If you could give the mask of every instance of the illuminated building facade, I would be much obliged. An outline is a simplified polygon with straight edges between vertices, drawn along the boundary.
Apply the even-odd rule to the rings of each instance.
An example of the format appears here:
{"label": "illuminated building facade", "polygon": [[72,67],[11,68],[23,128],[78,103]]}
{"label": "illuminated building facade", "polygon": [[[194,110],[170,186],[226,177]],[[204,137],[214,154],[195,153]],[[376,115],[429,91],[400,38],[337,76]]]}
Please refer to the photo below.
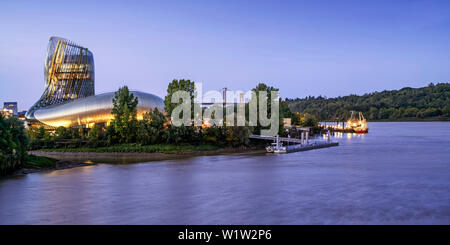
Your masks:
{"label": "illuminated building facade", "polygon": [[18,113],[18,107],[17,102],[4,102],[4,104],[3,109],[7,110],[11,110],[13,115],[17,115]]}
{"label": "illuminated building facade", "polygon": [[45,89],[41,97],[27,112],[27,118],[33,118],[36,110],[50,105],[59,104],[63,102],[95,95],[94,76],[94,62],[92,52],[87,49],[68,40],[57,37],[51,37],[48,46],[44,67]]}
{"label": "illuminated building facade", "polygon": [[[26,116],[27,120],[31,126],[60,127],[58,126],[71,127],[76,126],[89,127],[90,125],[108,123],[112,120],[111,109],[113,108],[112,99],[114,96],[114,92],[95,95],[95,85],[94,64],[93,55],[91,51],[66,39],[51,36],[46,54],[44,74],[45,80],[45,88],[44,92],[38,101],[27,111]],[[131,91],[138,99],[138,119],[142,118],[142,114],[156,107],[162,111],[164,107],[162,99],[156,95],[135,91]]]}
{"label": "illuminated building facade", "polygon": [[7,118],[13,115],[13,111],[9,109],[1,109],[0,111],[0,115],[5,118]]}

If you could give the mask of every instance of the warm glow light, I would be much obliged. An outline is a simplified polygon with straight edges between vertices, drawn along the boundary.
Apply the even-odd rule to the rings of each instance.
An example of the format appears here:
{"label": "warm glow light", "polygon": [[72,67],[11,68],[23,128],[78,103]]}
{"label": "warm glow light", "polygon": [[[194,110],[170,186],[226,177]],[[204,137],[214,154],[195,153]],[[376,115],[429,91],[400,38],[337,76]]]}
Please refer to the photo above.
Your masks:
{"label": "warm glow light", "polygon": [[203,120],[202,125],[203,128],[207,128],[211,127],[210,122],[209,124],[209,120]]}

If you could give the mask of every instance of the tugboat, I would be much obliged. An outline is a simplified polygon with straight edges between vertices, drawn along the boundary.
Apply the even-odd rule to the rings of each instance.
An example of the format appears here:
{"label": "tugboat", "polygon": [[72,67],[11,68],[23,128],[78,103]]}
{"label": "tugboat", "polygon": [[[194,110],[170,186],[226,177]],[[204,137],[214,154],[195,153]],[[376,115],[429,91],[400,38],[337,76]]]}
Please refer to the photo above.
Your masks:
{"label": "tugboat", "polygon": [[348,129],[353,130],[354,133],[362,133],[360,134],[368,133],[368,129],[366,120],[363,115],[362,112],[359,112],[357,117],[355,110],[350,112],[352,113],[350,118],[347,122],[346,127]]}

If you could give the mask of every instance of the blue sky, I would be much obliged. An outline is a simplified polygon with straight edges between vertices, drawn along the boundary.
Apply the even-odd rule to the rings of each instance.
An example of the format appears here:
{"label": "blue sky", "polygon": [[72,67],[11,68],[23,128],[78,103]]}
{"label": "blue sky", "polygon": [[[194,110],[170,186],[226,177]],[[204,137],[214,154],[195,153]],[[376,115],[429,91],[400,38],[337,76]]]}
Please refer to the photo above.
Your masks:
{"label": "blue sky", "polygon": [[450,82],[450,1],[215,1],[96,1],[9,1],[1,0],[0,8],[0,101],[19,101],[19,110],[25,110],[41,96],[44,86],[43,64],[49,36],[64,37],[89,48],[94,54],[96,74],[96,93],[113,91],[126,84],[132,89],[153,93],[163,97],[169,81],[184,78],[204,83],[204,91],[226,87],[231,90],[249,90],[261,81],[279,88],[282,97],[298,97],[323,95],[329,97],[411,87],[425,86],[430,82]]}

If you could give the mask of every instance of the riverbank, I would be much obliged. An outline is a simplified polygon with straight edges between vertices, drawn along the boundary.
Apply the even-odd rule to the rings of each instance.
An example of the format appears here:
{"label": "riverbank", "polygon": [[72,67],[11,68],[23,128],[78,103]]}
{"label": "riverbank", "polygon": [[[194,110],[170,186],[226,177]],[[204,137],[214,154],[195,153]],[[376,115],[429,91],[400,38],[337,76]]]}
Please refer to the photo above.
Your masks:
{"label": "riverbank", "polygon": [[40,172],[50,171],[68,169],[79,167],[83,167],[87,166],[96,165],[96,163],[91,163],[75,162],[60,160],[58,160],[55,167],[45,168],[22,168],[17,170],[9,175],[8,175],[4,177],[11,176],[17,176]]}
{"label": "riverbank", "polygon": [[68,169],[93,165],[97,163],[83,162],[79,161],[75,162],[76,161],[59,160],[51,157],[34,155],[35,154],[31,154],[27,156],[27,161],[23,165],[23,167],[3,176],[0,176],[0,178],[4,177],[19,176],[25,175],[27,174],[41,172],[59,170]]}
{"label": "riverbank", "polygon": [[190,146],[183,151],[178,152],[168,151],[166,153],[158,152],[97,152],[99,148],[82,148],[66,149],[67,151],[63,149],[49,149],[30,151],[26,162],[23,167],[5,176],[0,176],[0,178],[5,177],[18,176],[40,172],[68,169],[95,165],[99,163],[105,163],[120,164],[179,159],[182,159],[199,156],[221,155],[232,154],[258,154],[266,152],[259,147],[247,147],[231,148],[233,147],[221,148],[213,147],[214,150],[207,150],[203,147],[197,148],[203,150],[193,150]]}
{"label": "riverbank", "polygon": [[61,149],[50,149],[31,151],[28,153],[38,156],[53,158],[66,161],[83,162],[106,163],[134,163],[152,161],[168,160],[201,156],[228,154],[254,154],[263,153],[266,151],[260,147],[245,147],[234,148],[229,147],[225,148],[220,148],[212,150],[195,150],[166,153],[160,152],[105,152],[98,151],[94,148],[82,148],[68,149],[66,152]]}
{"label": "riverbank", "polygon": [[115,145],[100,147],[75,147],[51,148],[39,149],[40,151],[47,152],[96,152],[100,153],[109,152],[113,152],[144,153],[168,153],[170,154],[174,153],[187,152],[194,152],[211,151],[220,149],[224,147],[214,145],[210,145],[204,144],[200,145],[178,144],[156,144],[150,145],[128,144],[118,144],[120,145]]}

